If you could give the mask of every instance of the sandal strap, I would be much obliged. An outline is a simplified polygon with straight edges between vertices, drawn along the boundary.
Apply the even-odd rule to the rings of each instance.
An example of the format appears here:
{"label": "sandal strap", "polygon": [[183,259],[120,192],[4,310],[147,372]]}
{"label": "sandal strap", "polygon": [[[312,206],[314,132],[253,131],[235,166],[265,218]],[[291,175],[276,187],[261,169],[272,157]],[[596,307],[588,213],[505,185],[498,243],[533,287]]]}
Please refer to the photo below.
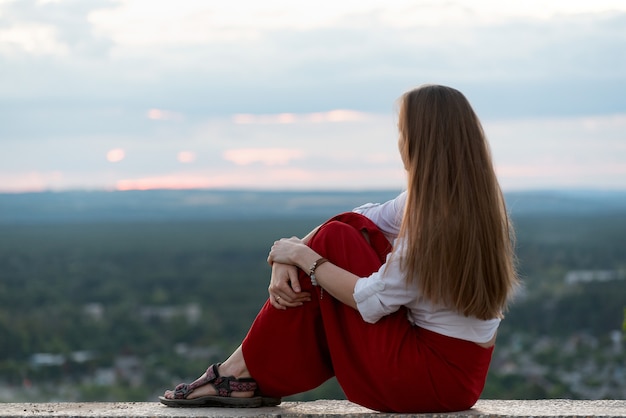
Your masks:
{"label": "sandal strap", "polygon": [[232,392],[245,392],[257,390],[257,382],[252,378],[240,378],[238,379],[233,376],[219,376],[218,368],[221,363],[210,365],[204,376],[189,384],[185,383],[178,384],[174,390],[174,399],[185,399],[191,392],[197,388],[208,384],[212,384],[216,390],[218,396],[226,397],[230,397]]}

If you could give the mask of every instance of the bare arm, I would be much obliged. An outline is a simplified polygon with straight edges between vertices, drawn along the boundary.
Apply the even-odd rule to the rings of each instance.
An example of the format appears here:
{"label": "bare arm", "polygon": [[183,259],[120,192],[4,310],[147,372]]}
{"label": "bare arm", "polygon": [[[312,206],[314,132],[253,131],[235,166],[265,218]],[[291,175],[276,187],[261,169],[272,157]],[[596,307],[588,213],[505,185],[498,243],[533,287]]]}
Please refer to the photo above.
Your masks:
{"label": "bare arm", "polygon": [[302,242],[307,246],[310,240],[317,232],[320,229],[321,225],[320,225],[316,227],[303,238],[302,237]]}

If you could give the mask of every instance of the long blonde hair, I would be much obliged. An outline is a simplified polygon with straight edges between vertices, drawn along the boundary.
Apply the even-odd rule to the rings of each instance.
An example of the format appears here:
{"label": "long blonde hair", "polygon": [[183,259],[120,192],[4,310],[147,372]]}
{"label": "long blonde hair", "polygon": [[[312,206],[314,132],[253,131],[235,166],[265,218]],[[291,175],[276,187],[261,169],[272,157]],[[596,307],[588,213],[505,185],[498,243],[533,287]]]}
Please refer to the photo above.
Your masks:
{"label": "long blonde hair", "polygon": [[445,304],[465,315],[485,319],[500,318],[514,289],[518,284],[513,246],[513,232],[493,166],[488,145],[480,121],[464,95],[453,88],[435,85],[425,85],[404,94],[401,99],[399,117],[400,149],[408,176],[408,194],[400,234],[406,244],[406,252],[402,264],[408,283],[416,283],[423,296],[435,303]]}

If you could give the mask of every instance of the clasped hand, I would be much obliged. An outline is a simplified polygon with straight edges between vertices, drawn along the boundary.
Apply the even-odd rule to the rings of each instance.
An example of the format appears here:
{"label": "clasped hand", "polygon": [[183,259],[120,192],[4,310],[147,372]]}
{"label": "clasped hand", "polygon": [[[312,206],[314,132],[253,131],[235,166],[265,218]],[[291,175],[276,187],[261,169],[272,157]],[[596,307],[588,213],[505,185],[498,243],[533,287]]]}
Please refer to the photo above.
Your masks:
{"label": "clasped hand", "polygon": [[275,308],[283,310],[303,305],[303,303],[311,300],[311,294],[308,292],[303,292],[300,285],[298,277],[298,268],[295,262],[295,258],[298,250],[303,250],[302,246],[308,248],[300,239],[294,237],[290,238],[284,238],[274,242],[267,259],[268,263],[272,266],[272,270],[270,282],[268,289],[270,302]]}

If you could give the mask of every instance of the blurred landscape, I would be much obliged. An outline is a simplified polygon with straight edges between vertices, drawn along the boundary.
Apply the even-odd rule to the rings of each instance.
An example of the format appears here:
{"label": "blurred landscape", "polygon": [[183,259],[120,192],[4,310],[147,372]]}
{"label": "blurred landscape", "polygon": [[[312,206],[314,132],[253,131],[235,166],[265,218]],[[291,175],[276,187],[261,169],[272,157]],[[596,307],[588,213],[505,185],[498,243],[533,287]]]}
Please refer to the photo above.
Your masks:
{"label": "blurred landscape", "polygon": [[[381,202],[394,197],[399,190],[284,192],[237,190],[197,190],[175,191],[154,190],[148,191],[106,192],[97,191],[0,194],[0,402],[79,401],[150,401],[177,382],[195,379],[210,363],[223,360],[240,342],[266,297],[270,270],[265,261],[271,242],[285,236],[302,236],[330,216],[367,202]],[[537,399],[541,398],[626,399],[626,191],[540,191],[506,193],[506,200],[516,229],[519,269],[525,284],[503,322],[483,398]],[[296,400],[344,397],[334,379],[316,390],[292,398]]]}

